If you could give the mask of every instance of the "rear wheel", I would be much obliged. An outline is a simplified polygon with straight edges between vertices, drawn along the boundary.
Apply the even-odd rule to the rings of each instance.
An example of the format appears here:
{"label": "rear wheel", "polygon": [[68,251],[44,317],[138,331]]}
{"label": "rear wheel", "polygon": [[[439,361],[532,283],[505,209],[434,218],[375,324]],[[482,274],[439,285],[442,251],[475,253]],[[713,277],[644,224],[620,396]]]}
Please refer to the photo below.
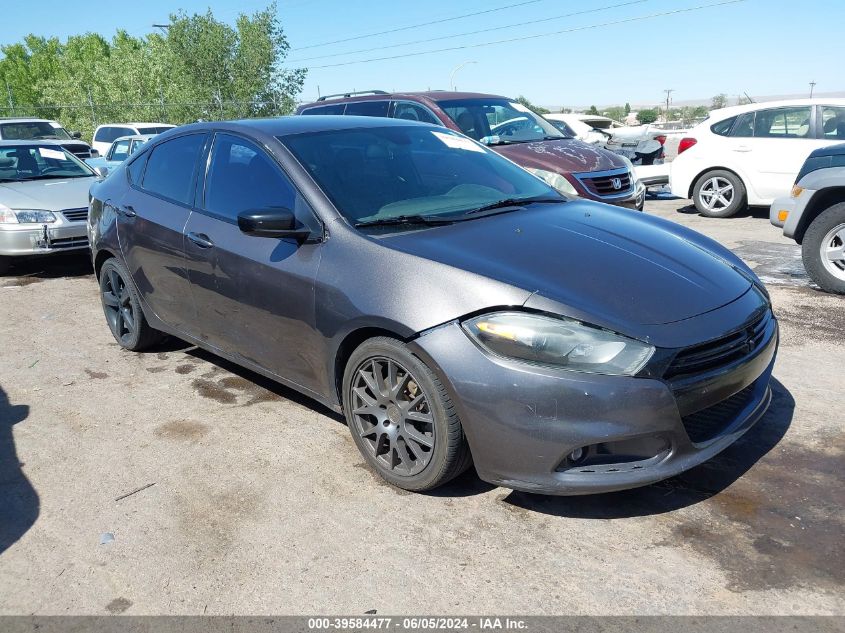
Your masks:
{"label": "rear wheel", "polygon": [[351,355],[344,374],[343,405],[349,429],[358,448],[370,466],[385,480],[400,488],[413,491],[430,490],[445,483],[467,469],[471,463],[469,449],[456,411],[444,387],[434,373],[401,342],[391,338],[381,337],[367,340]]}
{"label": "rear wheel", "polygon": [[724,170],[712,170],[704,174],[697,180],[693,190],[693,202],[697,210],[704,216],[717,218],[724,218],[732,216],[747,206],[746,189],[741,179],[734,173]]}
{"label": "rear wheel", "polygon": [[809,226],[802,240],[802,256],[806,270],[813,280],[825,291],[845,295],[845,203],[839,203],[822,212]]}
{"label": "rear wheel", "polygon": [[101,268],[99,281],[101,300],[106,320],[115,339],[121,347],[133,351],[141,351],[159,342],[164,338],[164,334],[149,325],[141,309],[139,296],[125,267],[115,258],[106,261]]}

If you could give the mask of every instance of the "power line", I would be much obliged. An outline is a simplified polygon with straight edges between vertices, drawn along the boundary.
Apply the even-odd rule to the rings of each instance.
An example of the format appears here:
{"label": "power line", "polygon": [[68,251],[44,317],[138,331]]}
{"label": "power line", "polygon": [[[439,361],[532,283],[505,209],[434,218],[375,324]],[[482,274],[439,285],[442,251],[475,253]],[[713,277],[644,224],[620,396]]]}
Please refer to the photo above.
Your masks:
{"label": "power line", "polygon": [[439,24],[451,21],[487,14],[543,1],[544,0],[522,0],[524,1],[512,4],[447,18],[401,27],[379,32],[356,36],[348,38],[293,48],[290,50],[303,50],[312,48],[368,38],[412,29]]}
{"label": "power line", "polygon": [[412,41],[377,47],[316,56],[286,61],[286,63],[295,64],[303,62],[334,57],[341,55],[349,55],[405,46],[479,34],[489,32],[541,23],[571,17],[603,11],[646,2],[651,0],[631,0],[623,3],[591,9],[574,12],[561,15],[485,29]]}
{"label": "power line", "polygon": [[725,0],[720,2],[640,16],[604,23],[571,28],[553,32],[473,44],[469,44],[403,54],[328,64],[309,67],[310,70],[337,67],[365,63],[398,59],[430,54],[483,47],[528,40],[552,36],[641,21],[666,16],[691,12],[711,8],[741,3],[748,0]]}

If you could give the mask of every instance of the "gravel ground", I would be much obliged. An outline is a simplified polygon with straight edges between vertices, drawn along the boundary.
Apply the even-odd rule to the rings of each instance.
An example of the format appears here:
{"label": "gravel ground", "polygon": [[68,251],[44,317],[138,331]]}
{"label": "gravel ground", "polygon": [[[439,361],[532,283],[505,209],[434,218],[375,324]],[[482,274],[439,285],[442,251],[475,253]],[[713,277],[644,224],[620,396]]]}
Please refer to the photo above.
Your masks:
{"label": "gravel ground", "polygon": [[[0,614],[248,614],[377,613],[664,614],[845,614],[842,587],[845,579],[842,397],[845,393],[845,298],[822,294],[810,284],[801,266],[800,249],[772,228],[763,210],[720,221],[698,217],[683,200],[649,199],[645,211],[695,228],[723,242],[752,264],[769,285],[782,329],[782,344],[775,372],[775,401],[767,416],[742,440],[710,462],[672,480],[638,490],[591,497],[560,498],[528,495],[486,485],[471,471],[433,495],[408,494],[385,485],[365,467],[340,417],[288,390],[201,351],[175,343],[143,355],[120,351],[106,328],[90,266],[84,256],[30,261],[0,282]],[[122,500],[116,498],[149,484],[154,484]]]}

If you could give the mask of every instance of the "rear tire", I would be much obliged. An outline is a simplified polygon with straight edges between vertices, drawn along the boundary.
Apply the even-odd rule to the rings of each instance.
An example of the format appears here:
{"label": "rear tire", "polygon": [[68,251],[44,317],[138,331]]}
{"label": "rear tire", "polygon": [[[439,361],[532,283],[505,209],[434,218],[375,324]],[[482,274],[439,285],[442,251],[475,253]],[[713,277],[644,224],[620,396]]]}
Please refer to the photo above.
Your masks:
{"label": "rear tire", "polygon": [[446,390],[436,375],[399,340],[379,336],[366,341],[353,352],[346,366],[343,381],[343,405],[348,427],[359,450],[371,468],[391,485],[410,491],[427,491],[442,485],[465,471],[472,463],[468,445],[456,410]]}
{"label": "rear tire", "polygon": [[802,256],[805,268],[812,279],[825,291],[838,294],[845,294],[845,237],[845,203],[839,203],[822,212],[809,226],[802,240]]}
{"label": "rear tire", "polygon": [[732,172],[724,170],[712,170],[705,173],[697,180],[693,189],[693,202],[697,210],[706,217],[719,218],[731,217],[741,210],[747,208],[747,193],[744,184],[740,178]]}
{"label": "rear tire", "polygon": [[106,319],[109,328],[118,344],[125,349],[132,351],[141,351],[158,343],[165,337],[163,333],[151,327],[143,314],[139,295],[125,266],[115,258],[111,258],[101,266],[99,281],[101,301]]}
{"label": "rear tire", "polygon": [[11,264],[11,257],[5,256],[0,256],[0,276],[5,275],[9,269]]}

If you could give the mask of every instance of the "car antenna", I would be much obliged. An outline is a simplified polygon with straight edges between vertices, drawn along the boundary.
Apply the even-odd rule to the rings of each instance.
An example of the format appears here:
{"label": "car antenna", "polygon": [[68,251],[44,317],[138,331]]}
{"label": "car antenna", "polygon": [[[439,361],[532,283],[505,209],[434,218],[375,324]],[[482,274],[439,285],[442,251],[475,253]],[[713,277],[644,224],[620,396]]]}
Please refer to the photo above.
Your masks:
{"label": "car antenna", "polygon": [[750,103],[755,103],[755,101],[749,96],[747,92],[744,92],[744,94]]}

